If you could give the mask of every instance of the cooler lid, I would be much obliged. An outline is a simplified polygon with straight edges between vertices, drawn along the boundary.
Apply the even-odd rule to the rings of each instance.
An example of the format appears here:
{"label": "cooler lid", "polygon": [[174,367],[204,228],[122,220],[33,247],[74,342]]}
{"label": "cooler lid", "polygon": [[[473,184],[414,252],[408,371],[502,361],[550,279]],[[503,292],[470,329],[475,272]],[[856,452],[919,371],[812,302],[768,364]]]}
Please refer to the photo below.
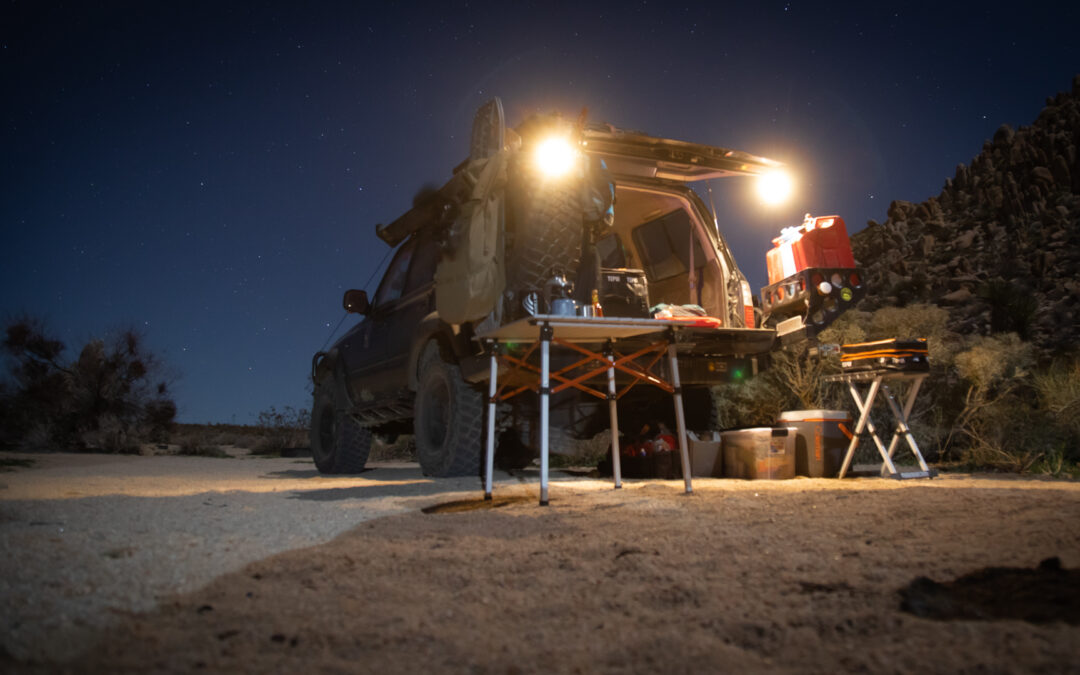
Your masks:
{"label": "cooler lid", "polygon": [[779,417],[779,422],[796,422],[826,420],[846,420],[852,417],[847,411],[839,410],[796,410],[782,412]]}

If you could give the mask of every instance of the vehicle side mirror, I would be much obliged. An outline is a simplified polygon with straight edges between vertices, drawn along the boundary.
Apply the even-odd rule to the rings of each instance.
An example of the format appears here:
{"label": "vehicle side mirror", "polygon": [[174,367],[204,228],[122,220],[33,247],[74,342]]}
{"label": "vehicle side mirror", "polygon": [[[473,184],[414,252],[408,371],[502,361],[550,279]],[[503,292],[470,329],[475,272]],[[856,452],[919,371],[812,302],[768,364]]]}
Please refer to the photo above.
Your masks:
{"label": "vehicle side mirror", "polygon": [[370,308],[370,304],[365,290],[360,290],[350,289],[345,292],[343,299],[343,308],[349,313],[355,313],[363,315],[367,314]]}

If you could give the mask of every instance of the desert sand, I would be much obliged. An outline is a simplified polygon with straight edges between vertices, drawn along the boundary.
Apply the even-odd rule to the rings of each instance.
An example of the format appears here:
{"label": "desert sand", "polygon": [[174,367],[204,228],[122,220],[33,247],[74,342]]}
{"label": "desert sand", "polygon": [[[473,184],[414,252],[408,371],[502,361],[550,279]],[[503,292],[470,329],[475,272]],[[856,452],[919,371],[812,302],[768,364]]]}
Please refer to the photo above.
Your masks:
{"label": "desert sand", "polygon": [[[3,669],[15,672],[464,672],[473,673],[648,672],[1080,672],[1080,605],[1076,569],[1080,567],[1080,483],[1003,476],[946,474],[932,480],[895,481],[879,478],[748,481],[697,479],[693,495],[684,495],[681,481],[637,480],[616,491],[604,481],[555,478],[549,507],[537,506],[537,486],[528,477],[499,481],[494,502],[480,500],[480,491],[414,498],[411,510],[363,521],[327,543],[275,554],[218,577],[204,587],[162,598],[150,612],[114,611],[86,653],[63,663],[6,657]],[[979,603],[978,591],[943,602],[963,619],[939,620],[905,611],[905,588],[921,577],[943,584],[990,567],[1032,568],[1055,556],[1063,568],[1011,580],[984,574],[977,590],[1010,600],[997,607]],[[933,614],[935,600],[908,594],[908,610]],[[355,486],[342,486],[342,498],[362,499]]]}

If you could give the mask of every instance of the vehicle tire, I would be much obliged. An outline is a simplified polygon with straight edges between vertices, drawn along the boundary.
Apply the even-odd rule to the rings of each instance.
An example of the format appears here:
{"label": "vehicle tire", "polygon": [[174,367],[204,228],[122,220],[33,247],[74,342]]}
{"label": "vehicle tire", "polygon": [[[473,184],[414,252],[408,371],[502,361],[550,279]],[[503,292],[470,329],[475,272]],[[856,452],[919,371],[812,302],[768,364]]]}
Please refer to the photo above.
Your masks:
{"label": "vehicle tire", "polygon": [[417,454],[424,475],[438,477],[479,475],[482,444],[484,407],[482,393],[464,381],[457,365],[444,360],[436,343],[430,342],[421,357],[415,405],[414,429]]}
{"label": "vehicle tire", "polygon": [[339,405],[333,379],[316,387],[314,398],[309,438],[315,463],[320,473],[333,474],[359,473],[363,470],[370,452],[372,435],[370,430],[362,426],[345,412],[344,405]]}
{"label": "vehicle tire", "polygon": [[557,182],[545,181],[530,171],[519,167],[512,194],[510,226],[513,235],[506,266],[508,289],[519,299],[531,291],[542,292],[545,285],[558,269],[571,280],[575,278],[580,259],[583,222],[580,180],[570,180]]}

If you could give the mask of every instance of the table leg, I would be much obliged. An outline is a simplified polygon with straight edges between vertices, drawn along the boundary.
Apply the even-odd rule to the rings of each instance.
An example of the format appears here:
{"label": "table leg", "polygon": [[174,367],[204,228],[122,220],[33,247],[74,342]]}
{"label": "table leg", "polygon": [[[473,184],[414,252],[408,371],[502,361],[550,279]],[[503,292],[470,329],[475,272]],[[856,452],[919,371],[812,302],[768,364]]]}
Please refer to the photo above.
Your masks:
{"label": "table leg", "polygon": [[613,346],[610,340],[606,344],[604,353],[609,363],[609,367],[607,371],[609,413],[612,438],[611,444],[614,488],[619,490],[622,486],[621,473],[621,462],[617,410],[617,405],[614,363],[615,359]]}
{"label": "table leg", "polygon": [[674,335],[669,335],[668,354],[674,392],[673,396],[675,408],[678,438],[686,494],[692,494],[691,471],[687,445],[687,438],[682,397]]}
{"label": "table leg", "polygon": [[882,377],[877,377],[872,382],[865,401],[861,397],[854,382],[849,382],[849,390],[860,413],[860,417],[846,455],[838,477],[843,478],[849,468],[859,440],[864,430],[868,431],[883,460],[884,464],[893,476],[897,473],[890,457],[880,439],[877,435],[876,430],[870,418],[873,403],[882,384]]}
{"label": "table leg", "polygon": [[865,427],[883,459],[883,471],[888,470],[888,474],[895,476],[897,471],[885,447],[878,436],[876,429],[870,418],[870,414],[876,397],[882,386],[883,377],[879,375],[873,381],[864,402],[859,396],[853,382],[849,385],[857,406],[862,413],[859,426],[856,431],[856,437],[860,436],[862,429],[861,424],[865,419]]}
{"label": "table leg", "polygon": [[486,448],[485,457],[485,489],[484,500],[491,500],[493,491],[493,470],[494,442],[496,407],[497,379],[498,366],[497,362],[498,344],[488,341],[488,347],[490,354],[490,370],[488,408]]}
{"label": "table leg", "polygon": [[[900,435],[903,435],[913,453],[917,459],[923,472],[929,472],[929,468],[924,460],[907,423],[907,415],[902,412],[889,391],[887,396],[886,400],[892,412],[898,421],[898,426],[890,445],[890,450],[897,443]],[[905,410],[910,410],[909,403],[914,401],[910,396],[905,405]]]}
{"label": "table leg", "polygon": [[[897,417],[906,425],[911,413],[915,399],[923,381],[927,378],[923,376],[913,381],[905,399],[902,418]],[[897,430],[892,437],[888,451],[890,458],[894,456],[895,449],[898,447],[900,435],[903,431],[898,426]],[[907,431],[910,432],[910,426]]]}
{"label": "table leg", "polygon": [[549,407],[550,385],[550,346],[553,330],[549,324],[543,324],[540,331],[541,363],[540,402],[540,431],[541,453],[541,471],[540,506],[549,505],[548,484],[549,458]]}

